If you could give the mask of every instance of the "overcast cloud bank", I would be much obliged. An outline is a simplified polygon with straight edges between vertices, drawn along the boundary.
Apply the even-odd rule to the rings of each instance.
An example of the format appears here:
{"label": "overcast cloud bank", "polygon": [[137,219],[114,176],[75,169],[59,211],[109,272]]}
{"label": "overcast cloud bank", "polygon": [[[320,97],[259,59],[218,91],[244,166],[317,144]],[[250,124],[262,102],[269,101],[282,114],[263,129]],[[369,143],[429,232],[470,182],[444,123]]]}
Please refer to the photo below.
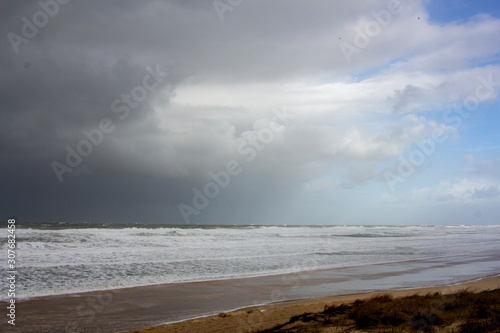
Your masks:
{"label": "overcast cloud bank", "polygon": [[[500,68],[498,61],[500,20],[495,13],[479,12],[455,21],[437,22],[424,1],[387,1],[361,0],[354,2],[315,1],[235,1],[222,17],[211,1],[82,1],[42,0],[38,2],[6,2],[1,12],[0,101],[1,216],[22,220],[185,223],[179,205],[187,202],[200,213],[190,216],[192,223],[227,223],[442,224],[497,223],[500,194],[498,123]],[[200,189],[213,180],[210,173],[227,169],[228,160],[242,160],[238,147],[270,125],[274,112],[284,107],[296,117],[275,136],[241,172],[201,210],[193,206],[193,189]],[[397,178],[402,157],[408,160],[419,144],[435,140],[437,133],[444,137],[404,181],[391,184],[385,175],[391,171]],[[484,79],[484,84],[466,117],[456,109],[466,104]]]}

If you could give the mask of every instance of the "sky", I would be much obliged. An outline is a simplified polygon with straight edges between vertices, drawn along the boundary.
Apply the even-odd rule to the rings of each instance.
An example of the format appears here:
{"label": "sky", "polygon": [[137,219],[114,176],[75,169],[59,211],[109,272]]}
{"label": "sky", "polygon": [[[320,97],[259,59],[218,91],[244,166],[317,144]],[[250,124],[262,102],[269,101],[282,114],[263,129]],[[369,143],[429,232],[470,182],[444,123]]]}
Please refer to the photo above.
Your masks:
{"label": "sky", "polygon": [[31,221],[246,224],[450,224],[500,224],[500,36],[500,5],[499,1],[413,0],[300,1],[296,0],[91,1],[43,0],[2,2],[0,12],[0,219]]}

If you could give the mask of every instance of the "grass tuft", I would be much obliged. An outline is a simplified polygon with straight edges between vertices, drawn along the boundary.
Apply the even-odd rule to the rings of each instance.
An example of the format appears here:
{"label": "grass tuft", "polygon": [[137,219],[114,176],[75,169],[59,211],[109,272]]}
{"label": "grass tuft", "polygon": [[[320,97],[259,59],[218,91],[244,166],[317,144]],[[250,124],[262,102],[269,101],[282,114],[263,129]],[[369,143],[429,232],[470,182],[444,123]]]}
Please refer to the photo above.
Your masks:
{"label": "grass tuft", "polygon": [[317,332],[327,328],[336,329],[340,327],[342,332],[365,330],[384,332],[437,332],[445,330],[449,332],[466,333],[500,332],[500,288],[492,291],[486,291],[475,293],[469,290],[461,290],[456,293],[448,295],[442,295],[438,293],[423,295],[416,295],[400,298],[395,298],[385,294],[376,296],[366,300],[358,300],[349,305],[331,306],[325,306],[324,311],[320,313],[310,313],[294,317],[287,323],[262,332]]}

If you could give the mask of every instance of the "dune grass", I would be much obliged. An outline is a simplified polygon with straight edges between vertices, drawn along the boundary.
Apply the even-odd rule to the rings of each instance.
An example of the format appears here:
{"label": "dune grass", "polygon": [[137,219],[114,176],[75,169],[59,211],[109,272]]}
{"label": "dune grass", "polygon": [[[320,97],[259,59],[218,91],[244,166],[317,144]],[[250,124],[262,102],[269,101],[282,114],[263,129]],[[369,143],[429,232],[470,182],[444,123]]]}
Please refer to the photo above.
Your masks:
{"label": "dune grass", "polygon": [[386,294],[373,297],[367,300],[358,300],[351,304],[343,304],[339,306],[325,306],[324,312],[316,313],[308,313],[293,317],[289,322],[261,332],[264,333],[281,332],[437,332],[473,333],[492,332],[500,332],[500,288],[492,291],[485,291],[477,293],[467,290],[463,290],[453,294],[445,295],[438,293],[423,295],[414,295],[401,298],[394,298]]}

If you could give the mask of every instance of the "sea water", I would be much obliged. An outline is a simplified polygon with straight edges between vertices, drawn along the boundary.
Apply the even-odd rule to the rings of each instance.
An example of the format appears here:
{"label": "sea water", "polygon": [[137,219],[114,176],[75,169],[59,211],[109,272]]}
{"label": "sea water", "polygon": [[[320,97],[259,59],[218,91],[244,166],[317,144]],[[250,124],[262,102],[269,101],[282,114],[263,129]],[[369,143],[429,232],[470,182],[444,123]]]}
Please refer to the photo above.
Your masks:
{"label": "sea water", "polygon": [[[212,280],[280,274],[327,268],[361,267],[381,263],[410,262],[414,260],[462,256],[466,258],[480,254],[500,254],[500,226],[266,226],[244,225],[168,225],[65,223],[27,223],[17,222],[16,227],[16,262],[17,268],[16,297],[22,298],[157,284]],[[2,279],[2,290],[8,289],[6,279]],[[7,253],[7,242],[2,242],[2,252]],[[500,267],[491,267],[488,272],[500,272]],[[8,295],[2,293],[2,300]]]}

